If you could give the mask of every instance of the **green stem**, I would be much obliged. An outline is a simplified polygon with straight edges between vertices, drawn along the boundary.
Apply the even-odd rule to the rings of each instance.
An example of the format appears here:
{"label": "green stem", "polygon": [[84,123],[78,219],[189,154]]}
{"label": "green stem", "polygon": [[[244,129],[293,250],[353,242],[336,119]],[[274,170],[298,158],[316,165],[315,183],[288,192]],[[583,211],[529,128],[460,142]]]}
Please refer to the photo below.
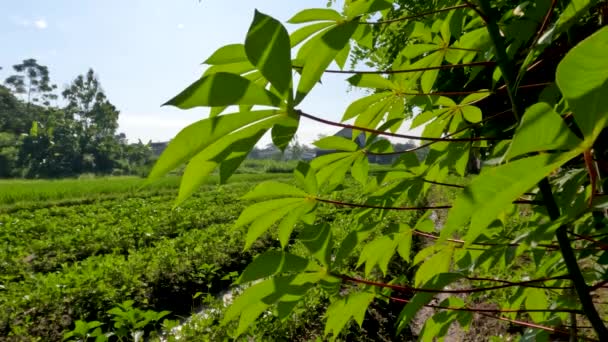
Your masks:
{"label": "green stem", "polygon": [[480,0],[479,3],[481,10],[488,19],[487,24],[487,29],[496,51],[497,62],[502,74],[512,106],[512,110],[515,117],[519,120],[520,116],[520,108],[519,104],[516,100],[515,93],[515,75],[513,66],[507,54],[504,39],[501,34],[497,22],[497,16],[491,5],[489,0]]}
{"label": "green stem", "polygon": [[[568,237],[567,227],[563,225],[556,230],[556,235],[562,255],[582,307],[585,314],[599,337],[600,341],[608,341],[608,330],[605,326],[593,303],[589,288],[586,284]],[[550,184],[546,177],[538,184],[550,218],[554,221],[559,218],[560,212],[552,192]]]}

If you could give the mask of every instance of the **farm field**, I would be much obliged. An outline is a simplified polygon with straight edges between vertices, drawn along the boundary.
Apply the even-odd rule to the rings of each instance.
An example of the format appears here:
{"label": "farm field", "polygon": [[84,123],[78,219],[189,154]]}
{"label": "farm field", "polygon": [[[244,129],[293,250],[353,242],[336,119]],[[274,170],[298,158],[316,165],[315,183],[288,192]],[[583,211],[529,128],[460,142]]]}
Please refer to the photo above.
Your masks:
{"label": "farm field", "polygon": [[[158,311],[170,311],[169,319],[187,315],[201,303],[192,297],[197,293],[216,293],[230,284],[229,274],[242,270],[260,247],[267,247],[272,243],[270,239],[243,253],[243,232],[231,230],[231,225],[244,206],[238,198],[258,182],[269,179],[289,181],[291,174],[243,174],[234,176],[229,184],[221,186],[209,185],[182,206],[172,211],[179,177],[170,177],[142,189],[143,179],[123,177],[115,178],[49,181],[0,181],[0,340],[17,341],[37,340],[49,341],[62,340],[64,333],[72,328],[77,320],[109,322],[107,311],[127,300],[133,300],[137,307]],[[152,323],[144,328],[160,328]]]}

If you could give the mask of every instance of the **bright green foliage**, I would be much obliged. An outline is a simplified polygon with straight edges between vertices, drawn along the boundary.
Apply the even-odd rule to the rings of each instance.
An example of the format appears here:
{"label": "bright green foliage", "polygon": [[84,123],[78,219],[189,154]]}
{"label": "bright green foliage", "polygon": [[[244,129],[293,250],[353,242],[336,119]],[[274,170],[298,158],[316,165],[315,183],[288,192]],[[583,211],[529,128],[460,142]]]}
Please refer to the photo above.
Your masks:
{"label": "bright green foliage", "polygon": [[[433,293],[427,292],[422,292],[416,294],[404,308],[400,314],[400,320],[398,325],[396,330],[400,331],[405,328],[419,310],[433,299]],[[461,276],[457,274],[449,273],[443,273],[435,276],[428,282],[424,284],[424,288],[431,289],[441,289],[453,282],[457,281]]]}
{"label": "bright green foliage", "polygon": [[591,144],[608,122],[608,100],[605,95],[608,90],[608,62],[604,53],[608,47],[608,28],[603,28],[572,49],[564,58],[558,67],[556,81],[574,114],[575,120],[587,139],[587,144]]}
{"label": "bright green foliage", "polygon": [[338,336],[350,319],[353,318],[361,327],[368,306],[369,306],[376,296],[372,293],[360,292],[355,292],[335,302],[328,308],[327,312],[328,320],[325,329],[325,335],[332,334],[334,339]]}
{"label": "bright green foliage", "polygon": [[567,150],[575,147],[581,142],[567,126],[561,117],[548,104],[540,102],[528,108],[513,138],[507,158],[513,158],[531,152],[555,150]]}
{"label": "bright green foliage", "polygon": [[[294,172],[294,184],[262,183],[242,199],[256,201],[243,210],[233,228],[246,228],[245,248],[249,248],[266,233],[277,234],[282,251],[272,250],[254,260],[241,276],[240,282],[262,281],[247,288],[222,317],[225,327],[237,320],[236,336],[245,334],[271,310],[279,320],[287,320],[295,308],[305,304],[306,292],[318,291],[329,298],[324,334],[338,340],[353,318],[364,329],[368,307],[387,301],[389,307],[402,303],[405,307],[392,323],[400,335],[424,306],[438,310],[425,323],[418,337],[426,342],[446,335],[454,321],[467,330],[480,306],[496,307],[489,319],[511,320],[512,324],[526,326],[521,338],[545,338],[543,330],[569,335],[553,327],[570,325],[568,311],[581,310],[579,318],[592,325],[600,340],[608,336],[588,294],[590,285],[607,279],[608,265],[602,246],[607,227],[604,196],[608,147],[606,143],[608,116],[608,30],[596,24],[606,16],[593,1],[508,1],[495,2],[348,0],[340,11],[331,8],[302,10],[288,21],[293,24],[306,24],[289,34],[280,22],[256,11],[244,45],[233,44],[218,50],[206,61],[212,65],[201,78],[169,103],[185,109],[197,106],[213,107],[211,117],[189,127],[179,134],[152,173],[153,179],[188,161],[179,200],[191,195],[213,169],[220,168],[220,180],[226,180],[267,130],[278,148],[285,149],[297,131],[300,121],[311,117],[296,108],[313,88],[323,86],[320,81],[334,63],[342,70],[350,58],[356,68],[346,82],[369,92],[346,107],[342,119],[353,125],[328,124],[352,128],[352,139],[335,136],[321,138],[313,144],[325,151],[308,163],[301,162]],[[401,137],[405,122],[412,128],[423,127],[418,148],[393,148],[384,136]],[[347,218],[331,224],[318,218],[331,205],[340,208]],[[381,171],[370,170],[370,161],[377,157],[397,156],[392,165]],[[225,106],[240,106],[240,114],[221,114]],[[349,231],[337,234],[332,226],[347,223]],[[281,109],[261,111],[251,106],[269,106]],[[299,73],[299,84],[291,86],[294,73]],[[531,285],[523,280],[543,278]],[[411,212],[407,220],[398,213]]]}
{"label": "bright green foliage", "polygon": [[[336,57],[340,51],[344,48],[353,34],[357,26],[356,20],[338,24],[325,32],[311,39],[308,50],[303,46],[300,50],[298,59],[303,59],[304,63],[301,72],[300,80],[298,84],[296,98],[296,103],[301,102],[308,93],[320,79],[324,71]],[[306,52],[300,57],[303,49]]]}
{"label": "bright green foliage", "polygon": [[223,72],[219,72],[214,74],[206,76],[195,82],[181,93],[166,103],[166,105],[173,105],[183,109],[187,109],[202,106],[225,106],[233,104],[250,105],[261,105],[278,106],[281,100],[273,94],[262,87],[243,77],[231,73]]}
{"label": "bright green foliage", "polygon": [[272,276],[278,273],[287,273],[285,272],[297,273],[307,269],[309,262],[307,259],[281,251],[269,251],[258,256],[252,262],[243,272],[238,280],[238,283],[245,283]]}
{"label": "bright green foliage", "polygon": [[290,89],[291,87],[291,75],[290,38],[285,28],[276,20],[261,13],[256,11],[255,15],[245,42],[245,50],[248,58],[283,97],[292,96]]}

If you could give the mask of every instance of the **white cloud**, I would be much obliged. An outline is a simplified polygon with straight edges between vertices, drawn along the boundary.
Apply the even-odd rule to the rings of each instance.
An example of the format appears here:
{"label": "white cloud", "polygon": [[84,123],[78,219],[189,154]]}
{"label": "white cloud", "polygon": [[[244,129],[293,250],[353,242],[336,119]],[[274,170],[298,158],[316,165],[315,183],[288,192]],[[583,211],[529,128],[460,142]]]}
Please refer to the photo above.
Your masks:
{"label": "white cloud", "polygon": [[29,28],[33,27],[42,30],[48,28],[48,23],[44,18],[40,18],[36,20],[32,20],[18,16],[12,16],[11,19],[15,25],[26,28]]}
{"label": "white cloud", "polygon": [[181,30],[185,28],[185,25],[180,23],[180,24],[177,25],[177,28]]}
{"label": "white cloud", "polygon": [[39,19],[35,21],[34,22],[34,26],[39,29],[46,29],[48,26],[48,24],[46,20],[44,19]]}

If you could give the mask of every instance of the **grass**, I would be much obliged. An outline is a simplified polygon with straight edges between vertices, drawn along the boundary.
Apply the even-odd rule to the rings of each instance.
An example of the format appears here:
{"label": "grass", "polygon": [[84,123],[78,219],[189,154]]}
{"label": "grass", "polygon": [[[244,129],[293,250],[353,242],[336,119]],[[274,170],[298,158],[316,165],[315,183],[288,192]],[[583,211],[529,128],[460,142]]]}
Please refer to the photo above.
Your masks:
{"label": "grass", "polygon": [[[128,194],[136,195],[140,191],[152,191],[173,190],[179,188],[180,176],[168,176],[148,185],[145,185],[146,179],[132,176],[123,177],[108,177],[77,179],[45,180],[0,180],[0,208],[30,202],[43,202],[80,199],[82,198],[101,197],[105,195]],[[229,179],[228,183],[255,182],[280,178],[289,178],[292,174],[236,174]],[[210,184],[217,184],[219,180],[219,175],[213,175],[205,183]]]}

